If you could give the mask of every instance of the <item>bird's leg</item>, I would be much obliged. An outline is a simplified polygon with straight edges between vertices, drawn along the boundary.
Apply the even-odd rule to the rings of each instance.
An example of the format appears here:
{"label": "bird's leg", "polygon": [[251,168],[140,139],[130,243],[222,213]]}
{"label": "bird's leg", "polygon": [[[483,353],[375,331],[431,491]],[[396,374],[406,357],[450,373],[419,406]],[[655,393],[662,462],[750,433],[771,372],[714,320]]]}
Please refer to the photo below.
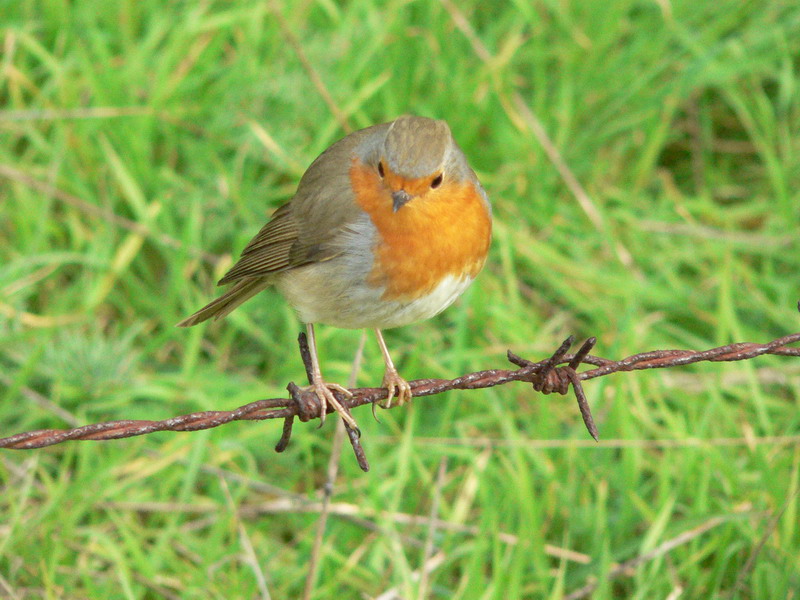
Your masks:
{"label": "bird's leg", "polygon": [[397,396],[397,404],[401,406],[411,400],[412,395],[411,388],[408,382],[399,375],[390,356],[389,352],[380,330],[376,328],[375,331],[385,364],[385,372],[382,383],[382,386],[388,390],[388,398],[379,404],[384,408],[390,408],[396,392]]}
{"label": "bird's leg", "polygon": [[325,382],[322,376],[318,358],[313,324],[309,323],[307,326],[307,334],[312,366],[311,380],[311,385],[304,388],[307,390],[313,390],[321,402],[320,425],[324,424],[328,404],[334,407],[348,426],[353,430],[358,431],[357,424],[347,409],[342,406],[333,394],[332,390],[338,391],[348,397],[354,396],[349,390],[337,384]]}

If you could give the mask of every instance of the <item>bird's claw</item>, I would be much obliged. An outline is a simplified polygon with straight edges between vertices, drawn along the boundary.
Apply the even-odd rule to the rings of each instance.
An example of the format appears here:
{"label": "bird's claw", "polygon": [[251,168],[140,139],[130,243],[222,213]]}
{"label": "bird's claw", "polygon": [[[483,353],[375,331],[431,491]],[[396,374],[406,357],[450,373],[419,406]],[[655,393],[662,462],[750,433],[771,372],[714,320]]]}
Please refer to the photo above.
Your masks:
{"label": "bird's claw", "polygon": [[344,407],[336,398],[334,391],[341,393],[348,398],[352,398],[353,394],[349,390],[338,384],[321,381],[316,381],[304,389],[307,391],[313,391],[319,400],[321,405],[320,410],[320,428],[324,425],[325,419],[327,412],[327,405],[330,404],[341,416],[348,427],[360,433],[360,431],[354,419],[347,408]]}
{"label": "bird's claw", "polygon": [[379,402],[380,406],[387,409],[393,405],[393,400],[396,398],[398,406],[402,406],[411,400],[412,394],[410,384],[400,376],[396,369],[387,369],[384,375],[382,383],[382,387],[386,388],[388,392],[388,398]]}

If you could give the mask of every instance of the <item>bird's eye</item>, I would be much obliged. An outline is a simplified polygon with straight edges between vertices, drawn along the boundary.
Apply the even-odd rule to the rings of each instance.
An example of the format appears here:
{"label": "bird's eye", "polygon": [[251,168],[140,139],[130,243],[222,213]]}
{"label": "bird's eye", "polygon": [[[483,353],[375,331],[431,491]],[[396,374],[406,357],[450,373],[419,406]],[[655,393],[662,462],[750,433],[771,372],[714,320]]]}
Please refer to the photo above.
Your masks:
{"label": "bird's eye", "polygon": [[379,174],[382,179],[385,175],[384,167],[382,161],[379,161],[377,168]]}
{"label": "bird's eye", "polygon": [[439,174],[432,180],[431,184],[431,188],[434,189],[438,188],[441,184],[443,180],[443,174]]}

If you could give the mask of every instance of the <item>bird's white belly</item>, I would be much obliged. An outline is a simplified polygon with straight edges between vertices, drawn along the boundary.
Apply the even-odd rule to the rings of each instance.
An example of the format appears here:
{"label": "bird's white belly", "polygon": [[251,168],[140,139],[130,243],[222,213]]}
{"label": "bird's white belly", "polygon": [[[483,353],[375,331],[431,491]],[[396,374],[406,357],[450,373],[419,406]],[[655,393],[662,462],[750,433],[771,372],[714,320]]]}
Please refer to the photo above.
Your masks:
{"label": "bird's white belly", "polygon": [[427,294],[410,301],[382,300],[384,289],[369,286],[362,280],[357,282],[345,277],[331,277],[329,262],[297,268],[284,274],[277,283],[279,289],[298,313],[299,318],[306,323],[322,323],[344,328],[376,328],[383,329],[401,326],[430,318],[442,311],[455,301],[473,281],[472,277],[447,275]]}
{"label": "bird's white belly", "polygon": [[467,276],[457,277],[448,274],[429,294],[408,302],[384,301],[384,304],[394,305],[391,315],[387,315],[386,320],[390,324],[379,326],[384,328],[395,327],[431,318],[448,307],[469,287],[473,279]]}

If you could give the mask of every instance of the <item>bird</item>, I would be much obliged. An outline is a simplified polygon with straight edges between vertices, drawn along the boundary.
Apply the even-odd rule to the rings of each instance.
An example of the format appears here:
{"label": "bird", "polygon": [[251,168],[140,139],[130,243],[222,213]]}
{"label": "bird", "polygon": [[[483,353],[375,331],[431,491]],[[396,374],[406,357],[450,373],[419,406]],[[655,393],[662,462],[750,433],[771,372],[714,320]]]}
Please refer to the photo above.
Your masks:
{"label": "bird", "polygon": [[233,284],[229,290],[178,324],[179,328],[192,326],[211,318],[220,319],[266,288],[275,287],[295,310],[306,327],[311,361],[311,385],[306,387],[319,397],[321,427],[329,404],[351,429],[358,430],[355,421],[333,392],[352,397],[350,390],[322,378],[314,327],[317,323],[350,329],[373,329],[386,367],[381,386],[387,389],[387,399],[380,404],[385,408],[411,400],[411,385],[398,374],[381,331],[431,318],[452,304],[469,286],[484,266],[492,238],[492,213],[489,197],[457,144],[446,121],[406,114],[393,120],[358,130],[335,142],[313,161],[301,178],[293,198],[278,209],[243,250],[239,259],[217,284]]}

